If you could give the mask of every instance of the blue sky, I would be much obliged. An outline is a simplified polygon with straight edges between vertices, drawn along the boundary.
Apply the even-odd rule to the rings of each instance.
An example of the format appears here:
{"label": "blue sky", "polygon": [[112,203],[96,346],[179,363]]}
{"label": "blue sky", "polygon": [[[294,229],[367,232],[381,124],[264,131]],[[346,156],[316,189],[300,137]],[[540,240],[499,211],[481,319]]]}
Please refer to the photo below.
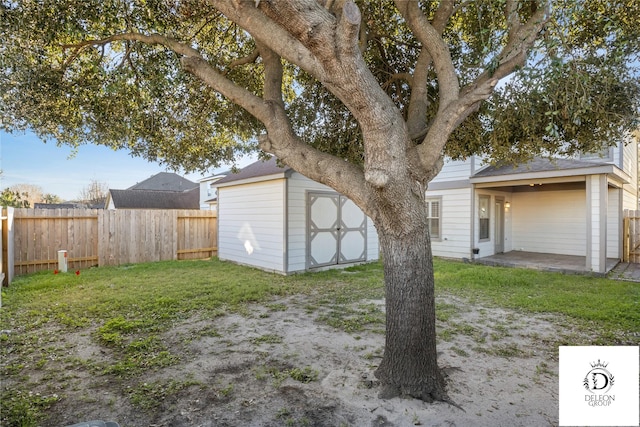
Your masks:
{"label": "blue sky", "polygon": [[[58,195],[64,200],[77,199],[81,192],[92,180],[107,183],[110,188],[125,189],[159,172],[168,171],[164,167],[156,163],[151,163],[142,158],[130,156],[127,151],[115,151],[107,147],[94,145],[81,145],[74,157],[74,150],[67,146],[57,146],[55,142],[49,141],[45,143],[32,133],[25,132],[11,134],[0,131],[0,168],[2,172],[0,179],[0,190],[15,184],[32,184],[40,186],[44,192]],[[180,175],[196,182],[205,175],[198,173],[188,174],[178,171]],[[208,175],[228,169],[228,167],[212,170]],[[250,159],[237,163],[241,167],[249,163]]]}

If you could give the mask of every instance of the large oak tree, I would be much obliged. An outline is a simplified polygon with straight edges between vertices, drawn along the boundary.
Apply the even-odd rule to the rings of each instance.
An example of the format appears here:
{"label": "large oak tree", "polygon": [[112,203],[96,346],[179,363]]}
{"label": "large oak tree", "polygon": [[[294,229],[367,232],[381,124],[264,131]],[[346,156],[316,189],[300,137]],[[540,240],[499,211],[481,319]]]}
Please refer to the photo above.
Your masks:
{"label": "large oak tree", "polygon": [[0,2],[0,115],[5,130],[31,129],[41,136],[69,144],[95,143],[108,145],[175,166],[205,169],[233,159],[235,154],[258,149],[273,154],[295,170],[348,196],[372,219],[378,231],[384,262],[387,319],[384,357],[376,373],[383,386],[382,396],[407,395],[427,400],[446,399],[445,383],[437,365],[433,270],[424,193],[430,180],[440,171],[445,155],[458,159],[477,154],[493,161],[521,161],[536,155],[565,155],[618,142],[637,117],[637,79],[640,2],[633,0],[443,0],[439,1],[259,0],[6,0]]}

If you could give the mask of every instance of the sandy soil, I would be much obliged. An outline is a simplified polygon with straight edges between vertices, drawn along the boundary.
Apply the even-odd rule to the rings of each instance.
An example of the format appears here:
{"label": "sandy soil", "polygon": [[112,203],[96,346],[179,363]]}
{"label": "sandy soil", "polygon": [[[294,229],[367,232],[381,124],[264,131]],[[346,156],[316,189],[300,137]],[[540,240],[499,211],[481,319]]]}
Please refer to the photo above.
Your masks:
{"label": "sandy soil", "polygon": [[[417,400],[397,398],[386,400],[377,399],[378,386],[373,373],[381,357],[384,340],[379,324],[367,330],[347,334],[317,320],[323,309],[309,309],[303,297],[293,297],[267,306],[253,305],[244,315],[234,314],[211,319],[189,318],[180,323],[162,337],[172,353],[180,355],[181,363],[129,381],[129,385],[106,383],[104,377],[80,373],[73,374],[74,387],[64,392],[66,398],[52,408],[50,425],[66,425],[95,419],[116,421],[122,426],[440,426],[552,426],[558,424],[557,341],[571,332],[560,319],[476,306],[455,296],[437,300],[444,319],[439,322],[439,360],[448,375],[449,396],[463,409],[444,403],[427,403]],[[143,410],[133,405],[123,389],[138,388],[145,383],[151,388],[172,379],[186,385],[170,394],[158,395],[155,407]],[[65,336],[70,353],[79,359],[97,362],[109,356],[85,332]],[[318,378],[308,382],[293,379],[288,373],[296,370]],[[370,301],[378,306],[383,309],[383,301]]]}

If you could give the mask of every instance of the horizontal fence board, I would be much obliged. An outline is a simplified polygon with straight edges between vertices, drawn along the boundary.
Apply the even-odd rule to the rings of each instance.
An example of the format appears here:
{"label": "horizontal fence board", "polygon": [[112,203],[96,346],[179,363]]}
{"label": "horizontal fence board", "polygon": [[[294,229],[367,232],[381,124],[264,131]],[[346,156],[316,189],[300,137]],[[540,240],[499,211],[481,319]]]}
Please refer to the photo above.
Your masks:
{"label": "horizontal fence board", "polygon": [[97,266],[117,265],[167,260],[208,258],[217,255],[217,215],[216,211],[192,210],[108,210],[86,209],[13,209],[12,259],[7,261],[15,270],[16,275],[57,268],[59,250],[68,250],[67,263],[70,271]]}

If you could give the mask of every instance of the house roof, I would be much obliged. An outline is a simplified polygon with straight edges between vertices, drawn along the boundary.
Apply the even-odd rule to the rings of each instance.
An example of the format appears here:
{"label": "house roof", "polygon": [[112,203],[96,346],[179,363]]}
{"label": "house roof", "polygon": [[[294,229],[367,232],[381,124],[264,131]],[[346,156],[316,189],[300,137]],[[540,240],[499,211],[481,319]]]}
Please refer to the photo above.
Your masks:
{"label": "house roof", "polygon": [[292,169],[287,166],[279,166],[275,157],[272,157],[268,160],[259,160],[249,165],[242,169],[237,173],[230,173],[225,177],[216,182],[216,186],[223,186],[229,183],[248,180],[251,181],[258,181],[262,178],[274,175],[285,177]]}
{"label": "house roof", "polygon": [[165,172],[161,172],[128,188],[128,190],[146,190],[169,191],[177,191],[181,192],[195,188],[200,185],[191,181],[174,173]]}
{"label": "house roof", "polygon": [[212,181],[216,181],[226,176],[232,172],[228,170],[219,173],[215,175],[204,177],[198,180],[199,183],[202,183]]}
{"label": "house roof", "polygon": [[609,162],[562,159],[535,158],[534,160],[516,166],[512,165],[502,165],[486,167],[470,177],[470,183],[485,186],[498,184],[502,186],[509,185],[522,185],[531,180],[535,180],[539,183],[564,182],[575,182],[584,181],[587,175],[607,175],[610,182],[616,181],[620,185],[630,183],[632,178],[615,164]]}
{"label": "house roof", "polygon": [[605,162],[599,162],[585,161],[570,159],[560,159],[536,158],[529,162],[516,165],[515,166],[510,164],[497,166],[490,166],[474,174],[474,177],[483,177],[507,175],[527,173],[542,172],[556,171],[573,169],[590,168],[607,165]]}
{"label": "house roof", "polygon": [[130,189],[124,190],[119,190],[109,189],[110,196],[116,209],[200,209],[199,196],[199,187],[186,191],[134,190]]}

